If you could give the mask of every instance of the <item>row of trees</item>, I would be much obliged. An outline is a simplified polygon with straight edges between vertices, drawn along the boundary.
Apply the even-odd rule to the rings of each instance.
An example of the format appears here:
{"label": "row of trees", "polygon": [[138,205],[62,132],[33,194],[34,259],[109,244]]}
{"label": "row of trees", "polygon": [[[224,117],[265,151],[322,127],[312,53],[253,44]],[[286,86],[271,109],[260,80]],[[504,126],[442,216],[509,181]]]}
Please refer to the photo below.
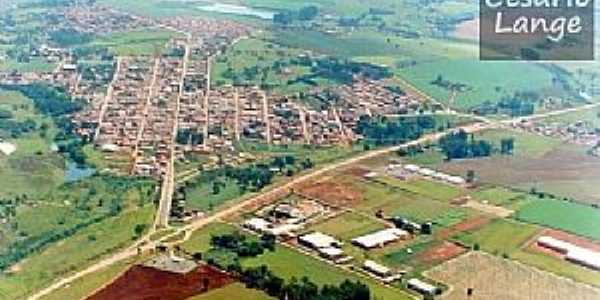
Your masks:
{"label": "row of trees", "polygon": [[490,156],[493,148],[490,142],[483,140],[475,140],[473,135],[470,135],[463,130],[462,130],[448,134],[440,139],[439,144],[442,150],[445,154],[448,160],[478,157],[483,157]]}
{"label": "row of trees", "polygon": [[[473,134],[468,134],[463,129],[449,134],[441,138],[439,142],[439,145],[448,160],[455,159],[486,157],[491,155],[496,150],[491,142],[484,140],[476,140]],[[501,138],[499,152],[503,155],[512,155],[514,152],[514,143],[515,141],[513,137]]]}
{"label": "row of trees", "polygon": [[228,270],[240,274],[241,280],[249,288],[261,290],[273,297],[283,300],[367,300],[371,300],[371,293],[368,286],[360,282],[354,282],[347,280],[338,285],[326,285],[321,288],[307,277],[300,279],[293,278],[288,282],[274,274],[267,266],[261,266],[242,270],[240,263],[229,266]]}
{"label": "row of trees", "polygon": [[434,117],[430,116],[419,116],[408,118],[401,118],[397,120],[393,120],[383,117],[372,117],[364,115],[359,118],[356,129],[356,133],[363,135],[366,142],[370,144],[383,145],[397,144],[417,139],[427,131],[436,129],[436,121]]}
{"label": "row of trees", "polygon": [[288,10],[280,12],[275,14],[273,18],[273,22],[277,25],[288,25],[296,21],[310,21],[315,19],[319,14],[319,8],[313,5],[309,5],[311,6],[306,6],[298,10]]}
{"label": "row of trees", "polygon": [[262,235],[259,240],[248,240],[245,235],[235,231],[234,233],[215,236],[211,236],[211,246],[215,249],[220,249],[230,251],[235,253],[240,257],[255,257],[263,254],[266,250],[273,251],[275,250],[276,236],[269,234]]}

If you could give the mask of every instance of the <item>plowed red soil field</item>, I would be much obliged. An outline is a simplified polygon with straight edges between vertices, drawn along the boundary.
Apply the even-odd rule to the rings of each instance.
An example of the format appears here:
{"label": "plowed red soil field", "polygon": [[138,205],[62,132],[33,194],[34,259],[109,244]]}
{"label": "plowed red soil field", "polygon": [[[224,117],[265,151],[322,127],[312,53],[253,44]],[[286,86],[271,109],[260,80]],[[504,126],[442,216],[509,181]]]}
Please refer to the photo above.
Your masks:
{"label": "plowed red soil field", "polygon": [[200,266],[194,270],[186,274],[182,274],[163,271],[153,268],[138,265],[133,267],[126,272],[109,285],[95,294],[87,298],[87,300],[182,300],[232,283],[235,280],[229,275],[209,266]]}

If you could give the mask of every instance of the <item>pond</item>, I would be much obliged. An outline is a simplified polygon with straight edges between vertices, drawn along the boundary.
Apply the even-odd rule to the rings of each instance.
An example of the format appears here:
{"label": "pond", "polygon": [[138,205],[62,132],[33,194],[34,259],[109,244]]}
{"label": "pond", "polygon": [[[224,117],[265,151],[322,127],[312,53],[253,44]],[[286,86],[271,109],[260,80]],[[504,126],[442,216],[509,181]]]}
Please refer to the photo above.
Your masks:
{"label": "pond", "polygon": [[85,166],[80,166],[76,163],[67,161],[66,166],[64,180],[67,183],[80,181],[81,180],[93,176],[96,172],[97,169]]}
{"label": "pond", "polygon": [[266,20],[272,20],[276,12],[262,9],[258,9],[245,6],[227,4],[219,3],[211,3],[211,4],[199,6],[197,8],[203,11],[210,12],[214,12],[226,14],[233,14],[242,16],[246,16],[255,17]]}

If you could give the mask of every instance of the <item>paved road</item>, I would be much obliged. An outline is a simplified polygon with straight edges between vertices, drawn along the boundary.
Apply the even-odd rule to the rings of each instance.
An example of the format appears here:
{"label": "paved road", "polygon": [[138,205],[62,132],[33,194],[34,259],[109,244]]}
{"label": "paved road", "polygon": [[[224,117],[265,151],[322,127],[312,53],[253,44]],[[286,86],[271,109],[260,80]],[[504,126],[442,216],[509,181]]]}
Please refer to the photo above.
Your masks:
{"label": "paved road", "polygon": [[211,223],[237,213],[242,210],[257,204],[261,204],[272,199],[277,200],[275,196],[288,191],[295,186],[339,168],[345,167],[367,159],[394,152],[401,148],[409,146],[432,142],[453,131],[458,129],[462,129],[468,132],[475,132],[522,120],[528,120],[547,117],[597,107],[600,103],[578,107],[526,117],[503,121],[486,123],[480,123],[451,129],[443,132],[427,135],[417,140],[400,145],[385,148],[364,153],[346,160],[329,165],[293,179],[283,185],[276,187],[257,196],[248,199],[209,216],[197,220],[181,228],[158,241],[149,241],[149,233],[132,246],[114,254],[81,271],[67,276],[31,296],[29,299],[36,300],[84,276],[100,270],[113,264],[131,257],[136,256],[139,250],[145,251],[152,249],[168,238],[184,232],[186,233],[184,240],[191,236],[191,232],[199,229]]}
{"label": "paved road", "polygon": [[174,121],[169,149],[170,153],[169,163],[167,167],[167,171],[162,182],[161,195],[154,225],[152,230],[168,227],[168,225],[171,209],[173,196],[175,191],[175,165],[176,143],[176,138],[178,129],[180,105],[181,98],[183,97],[184,86],[184,82],[187,72],[190,54],[191,34],[187,34],[187,38],[183,60],[182,72],[179,84],[179,90],[176,101],[177,101],[174,116]]}

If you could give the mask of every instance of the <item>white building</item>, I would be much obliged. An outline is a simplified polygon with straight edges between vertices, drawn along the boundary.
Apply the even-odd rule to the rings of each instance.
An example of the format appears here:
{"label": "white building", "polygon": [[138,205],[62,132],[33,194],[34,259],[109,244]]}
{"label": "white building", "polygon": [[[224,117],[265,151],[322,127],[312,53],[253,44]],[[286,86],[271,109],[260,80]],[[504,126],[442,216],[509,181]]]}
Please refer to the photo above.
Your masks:
{"label": "white building", "polygon": [[370,249],[378,247],[382,247],[389,243],[402,239],[409,237],[409,232],[396,228],[389,228],[373,233],[353,239],[352,242],[354,244],[367,249]]}
{"label": "white building", "polygon": [[269,227],[271,223],[261,218],[254,218],[247,220],[243,225],[244,227],[257,232],[263,232],[269,229]]}
{"label": "white building", "polygon": [[363,268],[369,272],[379,277],[387,277],[391,275],[392,275],[391,269],[387,267],[370,260],[366,260],[363,265]]}
{"label": "white building", "polygon": [[437,287],[435,286],[416,278],[411,278],[413,279],[408,280],[407,285],[408,288],[413,290],[421,294],[426,295],[434,295],[439,293],[442,291]]}
{"label": "white building", "polygon": [[339,247],[342,243],[333,237],[319,232],[316,232],[308,234],[299,237],[298,239],[300,243],[308,247],[315,249],[335,247]]}

